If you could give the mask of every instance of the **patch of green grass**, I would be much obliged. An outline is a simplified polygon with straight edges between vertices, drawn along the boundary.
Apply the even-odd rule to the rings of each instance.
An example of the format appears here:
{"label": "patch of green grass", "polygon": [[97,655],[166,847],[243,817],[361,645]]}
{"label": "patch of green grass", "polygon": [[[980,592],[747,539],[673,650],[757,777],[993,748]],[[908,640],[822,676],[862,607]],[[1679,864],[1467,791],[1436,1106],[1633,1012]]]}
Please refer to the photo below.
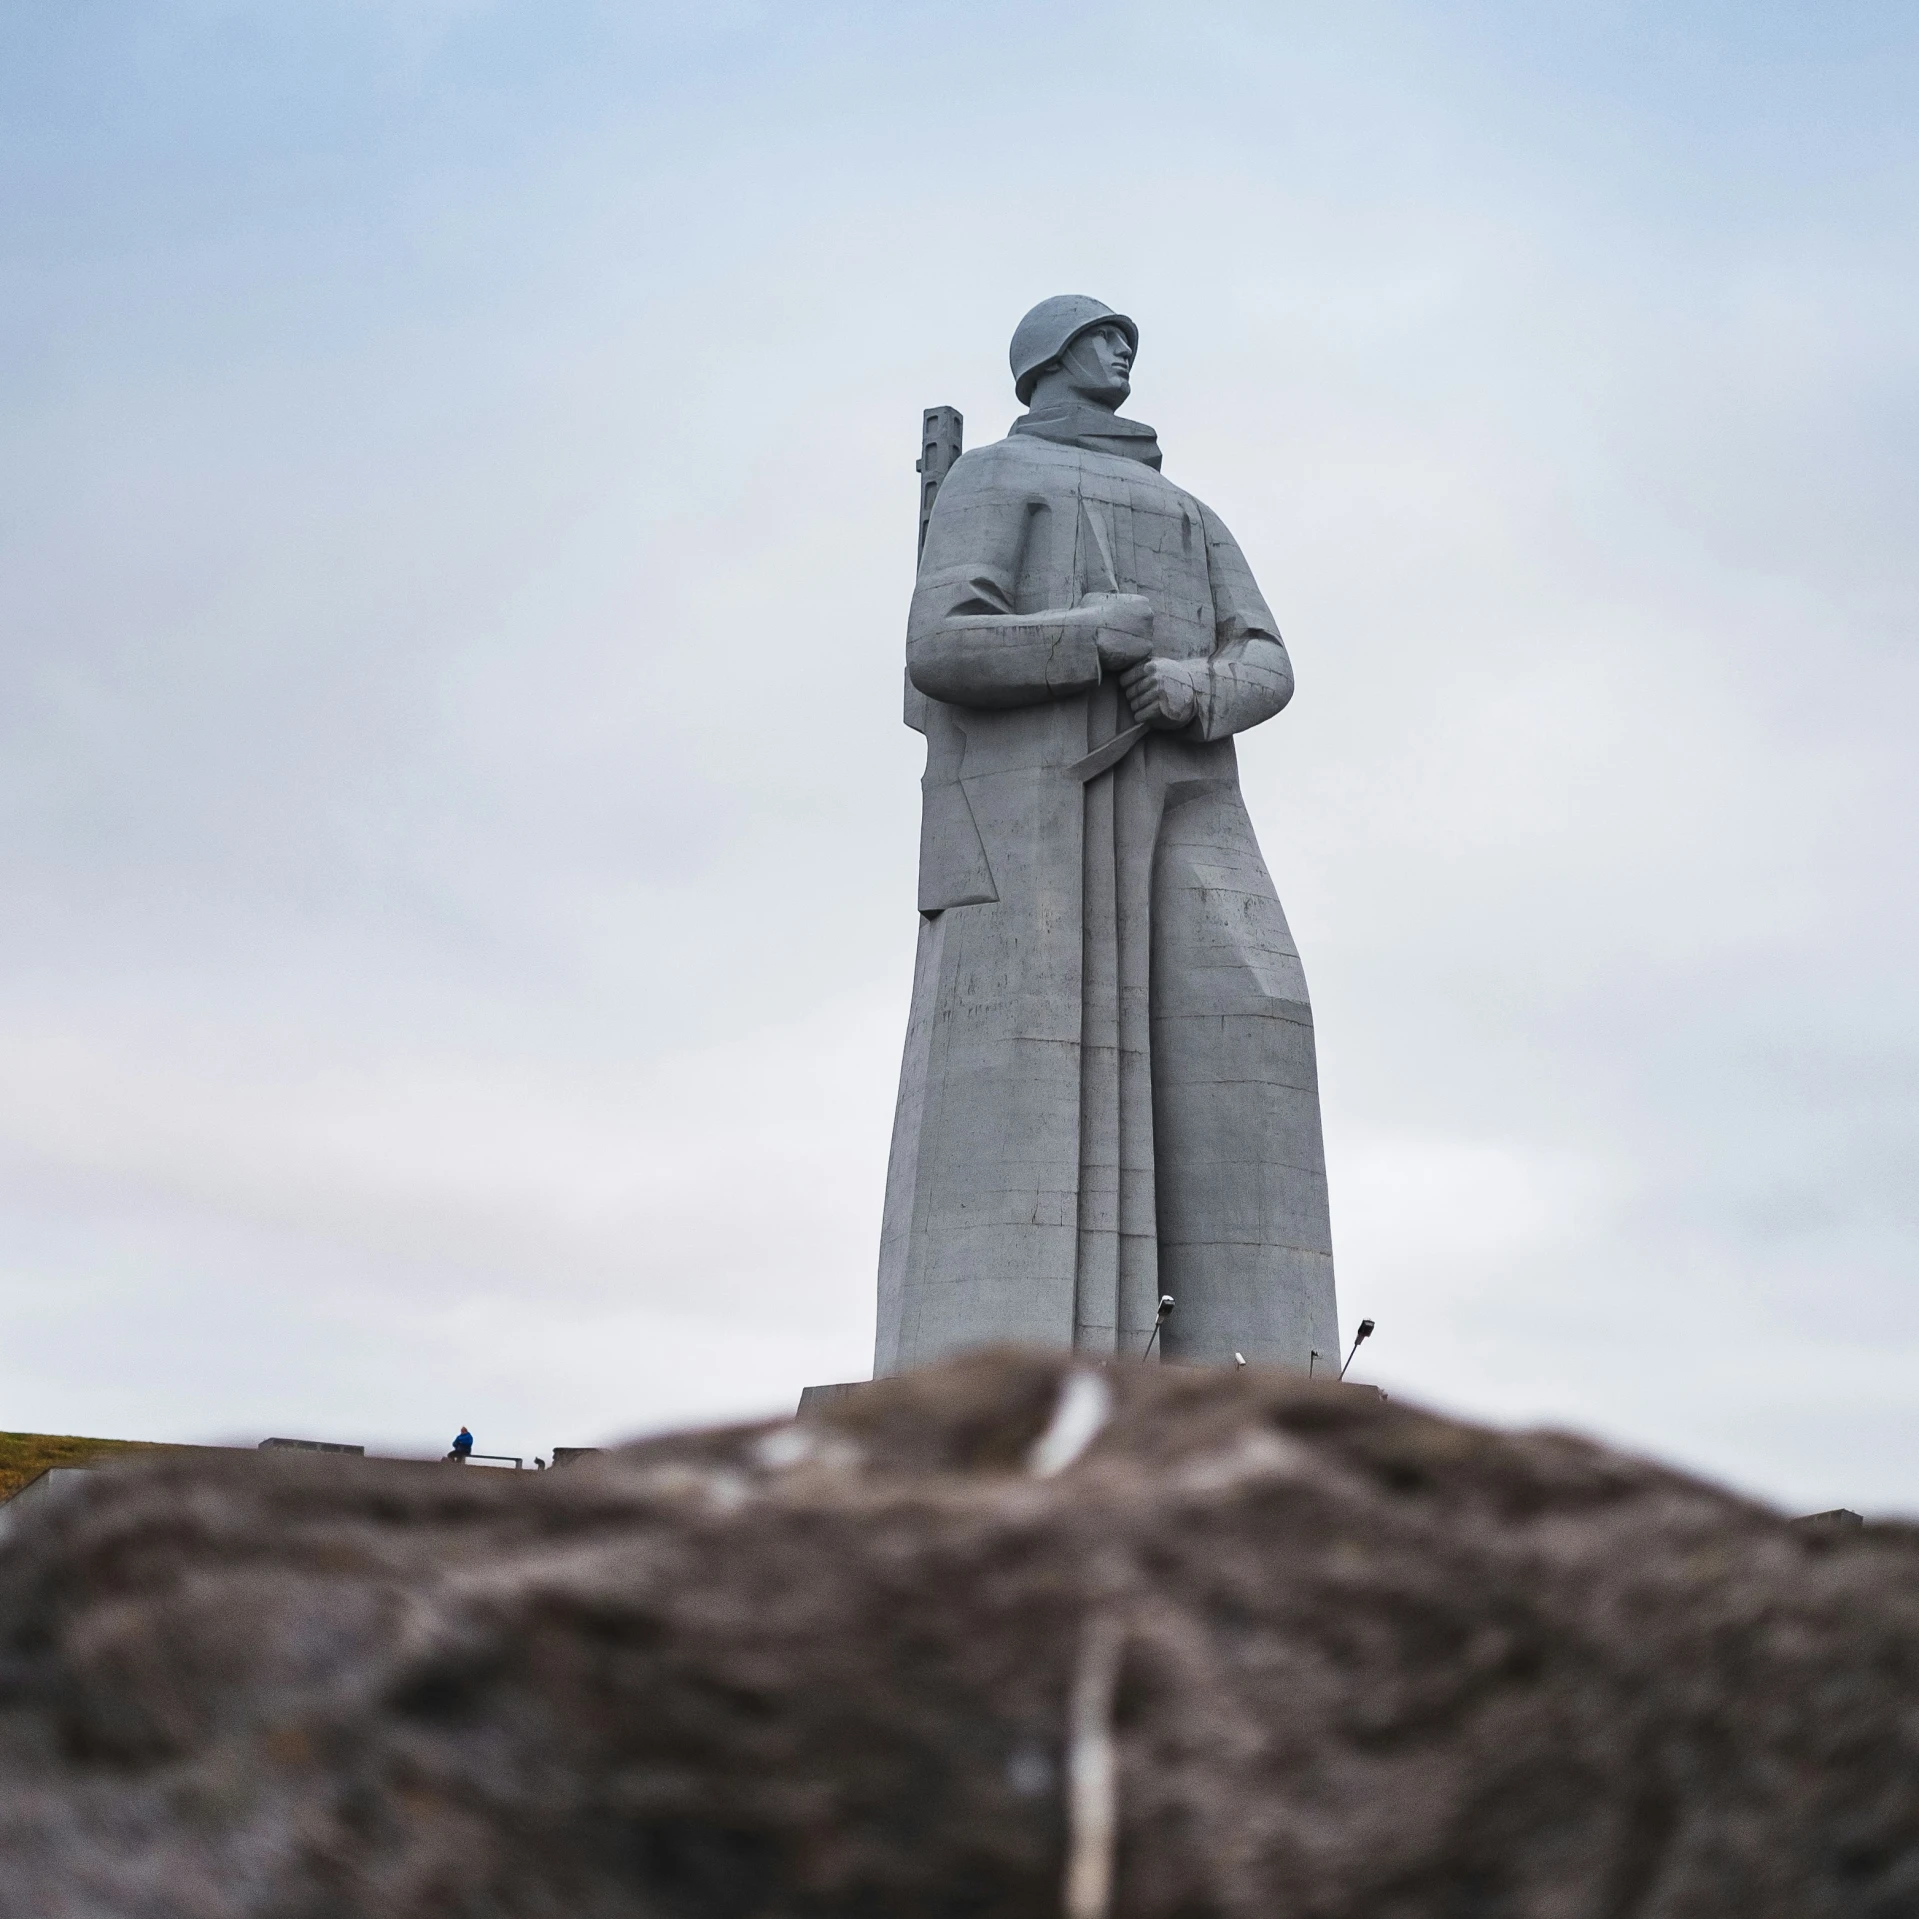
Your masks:
{"label": "patch of green grass", "polygon": [[45,1469],[60,1466],[84,1466],[111,1455],[209,1449],[145,1442],[58,1435],[0,1432],[0,1503],[4,1503]]}

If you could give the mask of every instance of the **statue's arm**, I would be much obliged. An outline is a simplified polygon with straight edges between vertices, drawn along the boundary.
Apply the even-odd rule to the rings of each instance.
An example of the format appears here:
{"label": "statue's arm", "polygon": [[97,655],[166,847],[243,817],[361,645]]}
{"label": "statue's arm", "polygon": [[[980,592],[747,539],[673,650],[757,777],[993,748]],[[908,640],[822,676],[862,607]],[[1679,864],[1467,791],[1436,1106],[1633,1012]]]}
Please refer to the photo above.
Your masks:
{"label": "statue's arm", "polygon": [[1004,708],[1029,705],[1090,690],[1101,680],[1099,634],[1108,612],[1097,604],[1015,613],[1015,594],[1027,548],[1049,506],[1043,496],[1009,483],[997,461],[975,455],[961,460],[942,485],[930,522],[909,619],[907,649],[909,679],[923,694],[968,707]]}
{"label": "statue's arm", "polygon": [[1198,714],[1193,728],[1203,739],[1216,740],[1250,728],[1277,714],[1289,701],[1295,686],[1288,651],[1240,548],[1217,514],[1200,506],[1207,544],[1207,560],[1216,619],[1216,646],[1198,690]]}

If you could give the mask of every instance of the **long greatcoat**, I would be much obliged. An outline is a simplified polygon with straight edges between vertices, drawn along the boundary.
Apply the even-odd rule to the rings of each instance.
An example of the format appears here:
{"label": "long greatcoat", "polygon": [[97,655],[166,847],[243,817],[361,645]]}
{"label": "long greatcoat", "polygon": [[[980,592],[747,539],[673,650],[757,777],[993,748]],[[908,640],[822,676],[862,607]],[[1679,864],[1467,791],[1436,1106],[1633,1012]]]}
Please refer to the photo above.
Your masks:
{"label": "long greatcoat", "polygon": [[[961,458],[937,494],[908,623],[908,720],[926,733],[917,966],[891,1155],[881,1249],[876,1374],[995,1338],[1135,1355],[1145,1348],[1162,1290],[1178,1302],[1161,1338],[1174,1358],[1333,1363],[1338,1340],[1312,1021],[1302,967],[1240,795],[1233,735],[1274,715],[1292,694],[1284,644],[1239,548],[1215,514],[1139,458],[1016,432]],[[1151,732],[1111,769],[1083,782],[1074,765],[1133,722],[1116,682],[1099,669],[1097,593],[1141,593],[1153,603],[1155,654],[1206,663],[1198,718],[1181,732]]]}

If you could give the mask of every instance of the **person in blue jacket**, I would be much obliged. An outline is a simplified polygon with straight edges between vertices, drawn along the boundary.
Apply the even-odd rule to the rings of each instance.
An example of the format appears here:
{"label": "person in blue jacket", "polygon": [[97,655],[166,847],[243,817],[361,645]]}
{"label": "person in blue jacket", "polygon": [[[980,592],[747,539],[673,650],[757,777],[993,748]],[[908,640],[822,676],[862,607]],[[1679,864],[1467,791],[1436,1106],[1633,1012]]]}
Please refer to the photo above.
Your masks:
{"label": "person in blue jacket", "polygon": [[450,1458],[464,1464],[473,1452],[474,1438],[466,1427],[462,1426],[452,1443]]}

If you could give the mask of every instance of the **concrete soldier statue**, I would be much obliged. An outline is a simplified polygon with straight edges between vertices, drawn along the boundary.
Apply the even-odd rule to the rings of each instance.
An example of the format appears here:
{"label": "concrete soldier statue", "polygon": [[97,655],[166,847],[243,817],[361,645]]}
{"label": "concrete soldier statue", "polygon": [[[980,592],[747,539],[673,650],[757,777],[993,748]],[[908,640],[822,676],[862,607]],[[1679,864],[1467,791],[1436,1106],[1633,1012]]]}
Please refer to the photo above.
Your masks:
{"label": "concrete soldier statue", "polygon": [[1139,338],[1133,320],[1081,295],[1036,306],[1014,332],[1010,362],[1023,414],[1003,441],[963,454],[939,482],[936,440],[958,447],[958,415],[928,413],[926,454],[937,470],[907,634],[908,721],[925,733],[918,955],[882,1230],[876,1375],[996,1338],[1143,1356],[1163,1291],[1177,1300],[1159,1343],[1173,1360],[1308,1363],[1339,1348],[1312,1021],[1302,967],[1240,794],[1233,736],[1279,713],[1294,688],[1288,653],[1237,543],[1211,509],[1164,478],[1154,430],[1119,416]]}

